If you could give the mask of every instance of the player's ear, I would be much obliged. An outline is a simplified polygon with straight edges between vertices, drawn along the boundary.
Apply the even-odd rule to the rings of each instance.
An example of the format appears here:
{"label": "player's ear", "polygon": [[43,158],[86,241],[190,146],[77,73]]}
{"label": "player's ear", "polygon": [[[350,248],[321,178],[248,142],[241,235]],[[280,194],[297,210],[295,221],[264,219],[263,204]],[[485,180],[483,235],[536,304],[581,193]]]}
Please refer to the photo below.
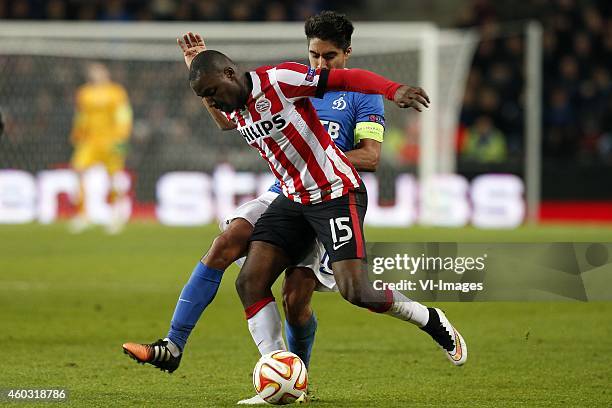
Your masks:
{"label": "player's ear", "polygon": [[224,76],[229,79],[231,79],[235,77],[235,70],[231,67],[225,67],[223,71]]}
{"label": "player's ear", "polygon": [[347,47],[344,51],[345,57],[348,60],[350,57],[352,53],[352,46]]}

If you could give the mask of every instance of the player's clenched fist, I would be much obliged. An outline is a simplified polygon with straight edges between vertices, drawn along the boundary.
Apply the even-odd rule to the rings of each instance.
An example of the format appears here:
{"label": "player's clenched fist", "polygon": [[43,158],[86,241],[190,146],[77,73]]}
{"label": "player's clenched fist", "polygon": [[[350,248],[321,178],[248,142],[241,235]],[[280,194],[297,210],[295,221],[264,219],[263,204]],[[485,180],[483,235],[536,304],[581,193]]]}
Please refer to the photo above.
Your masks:
{"label": "player's clenched fist", "polygon": [[430,101],[428,96],[422,88],[418,87],[413,87],[406,85],[402,85],[396,92],[393,101],[401,108],[412,108],[420,112],[422,111],[423,107],[428,109]]}
{"label": "player's clenched fist", "polygon": [[202,36],[196,33],[189,32],[180,37],[177,38],[177,42],[181,49],[182,50],[185,62],[188,68],[191,66],[191,63],[195,56],[201,52],[206,50],[206,46],[202,37]]}

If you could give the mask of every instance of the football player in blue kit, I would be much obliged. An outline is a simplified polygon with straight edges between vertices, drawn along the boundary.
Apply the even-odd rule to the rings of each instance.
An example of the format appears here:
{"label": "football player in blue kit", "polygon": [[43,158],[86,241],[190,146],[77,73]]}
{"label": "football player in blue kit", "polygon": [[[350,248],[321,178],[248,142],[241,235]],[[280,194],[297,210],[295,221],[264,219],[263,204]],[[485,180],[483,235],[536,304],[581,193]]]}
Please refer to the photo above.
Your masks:
{"label": "football player in blue kit", "polygon": [[[384,131],[384,106],[382,96],[378,95],[339,91],[331,91],[324,94],[323,98],[311,98],[320,120],[337,146],[343,151],[356,169],[360,171],[375,171],[379,161]],[[289,349],[300,357],[308,367],[317,324],[315,315],[310,305],[311,298],[314,291],[338,291],[331,268],[327,263],[328,259],[322,244],[317,241],[314,255],[295,267],[290,268],[286,271],[283,286],[283,306],[285,314],[285,333]],[[305,30],[308,41],[309,62],[312,67],[330,69],[340,69],[345,68],[352,51],[351,44],[352,24],[342,15],[332,12],[323,12],[306,20]]]}

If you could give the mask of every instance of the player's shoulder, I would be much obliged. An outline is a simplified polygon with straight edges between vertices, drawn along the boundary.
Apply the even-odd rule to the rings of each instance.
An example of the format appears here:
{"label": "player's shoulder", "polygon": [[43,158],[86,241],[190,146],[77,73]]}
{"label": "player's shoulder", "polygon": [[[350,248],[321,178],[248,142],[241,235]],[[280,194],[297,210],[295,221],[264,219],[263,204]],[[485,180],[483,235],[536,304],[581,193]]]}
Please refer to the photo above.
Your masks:
{"label": "player's shoulder", "polygon": [[115,98],[120,101],[127,99],[128,95],[126,90],[121,84],[113,82],[112,82],[108,84],[108,92]]}
{"label": "player's shoulder", "polygon": [[[283,63],[276,65],[273,70],[269,71],[272,81],[279,82],[277,83],[293,86],[311,86],[316,84],[315,79],[318,73],[317,70],[306,65],[295,62],[283,62]],[[290,92],[291,96],[301,96],[301,92]]]}
{"label": "player's shoulder", "polygon": [[384,103],[383,99],[381,95],[375,94],[353,93],[352,98],[353,96],[352,102],[355,108],[356,109],[363,114],[368,113],[380,115],[384,115]]}
{"label": "player's shoulder", "polygon": [[265,73],[270,70],[275,68],[275,66],[273,65],[264,65],[259,67],[258,67],[253,70],[252,71],[252,72],[259,73]]}
{"label": "player's shoulder", "polygon": [[310,69],[308,66],[295,62],[285,62],[275,65],[268,65],[260,66],[253,71],[258,74],[267,74],[272,73],[273,76],[283,75],[284,73],[291,75],[298,74],[302,74],[307,75],[311,70],[314,74],[314,69]]}
{"label": "player's shoulder", "polygon": [[309,67],[303,64],[295,62],[284,62],[274,65],[264,65],[256,68],[252,72],[263,73],[273,70],[286,70],[300,72],[304,73],[308,72]]}
{"label": "player's shoulder", "polygon": [[279,70],[287,70],[306,74],[307,73],[308,73],[310,69],[311,68],[306,65],[300,63],[294,62],[283,62],[273,67]]}
{"label": "player's shoulder", "polygon": [[76,93],[76,99],[77,103],[87,106],[88,102],[95,98],[96,91],[94,87],[90,84],[83,84],[77,88]]}
{"label": "player's shoulder", "polygon": [[78,95],[82,95],[87,94],[87,93],[92,91],[94,86],[88,83],[84,83],[86,84],[81,85],[77,88],[76,93]]}

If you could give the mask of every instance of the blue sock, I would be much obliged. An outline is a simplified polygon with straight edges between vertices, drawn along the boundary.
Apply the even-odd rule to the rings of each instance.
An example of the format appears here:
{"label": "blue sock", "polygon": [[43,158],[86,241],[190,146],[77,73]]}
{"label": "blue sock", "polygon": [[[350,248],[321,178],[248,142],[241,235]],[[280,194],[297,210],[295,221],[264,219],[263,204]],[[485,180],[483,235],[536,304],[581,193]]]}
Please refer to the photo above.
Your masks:
{"label": "blue sock", "polygon": [[189,280],[182,290],[173,315],[169,332],[167,337],[182,350],[183,350],[190,334],[204,310],[213,300],[216,294],[224,271],[213,269],[199,262],[195,267]]}
{"label": "blue sock", "polygon": [[304,326],[292,326],[285,319],[285,334],[290,351],[299,356],[308,368],[312,349],[314,342],[317,325],[317,320],[313,311],[310,319],[308,321]]}

